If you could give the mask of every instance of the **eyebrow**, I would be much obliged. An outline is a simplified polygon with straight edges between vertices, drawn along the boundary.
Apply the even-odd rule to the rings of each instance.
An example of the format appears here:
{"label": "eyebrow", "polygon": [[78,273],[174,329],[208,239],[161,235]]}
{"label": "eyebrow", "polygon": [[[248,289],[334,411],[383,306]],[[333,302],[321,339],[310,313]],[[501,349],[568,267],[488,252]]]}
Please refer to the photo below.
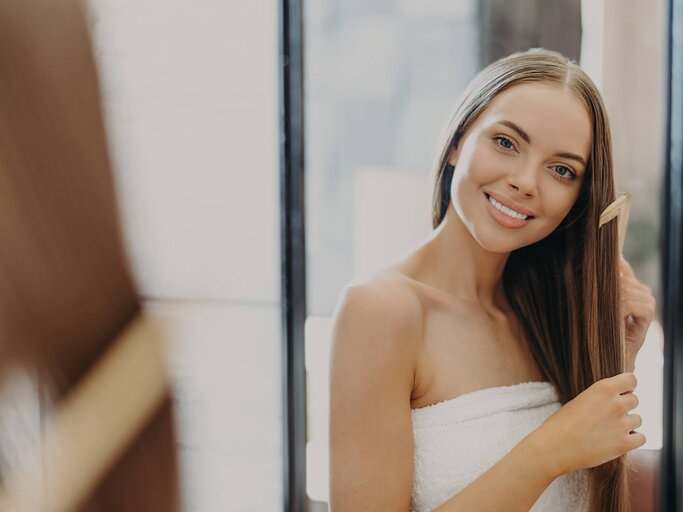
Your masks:
{"label": "eyebrow", "polygon": [[[508,120],[502,120],[497,123],[506,126],[519,134],[519,135],[526,143],[531,143],[531,140],[529,136],[523,129],[513,122]],[[586,162],[584,158],[576,154],[569,152],[560,152],[553,155],[560,157],[574,160],[580,163],[586,168]]]}

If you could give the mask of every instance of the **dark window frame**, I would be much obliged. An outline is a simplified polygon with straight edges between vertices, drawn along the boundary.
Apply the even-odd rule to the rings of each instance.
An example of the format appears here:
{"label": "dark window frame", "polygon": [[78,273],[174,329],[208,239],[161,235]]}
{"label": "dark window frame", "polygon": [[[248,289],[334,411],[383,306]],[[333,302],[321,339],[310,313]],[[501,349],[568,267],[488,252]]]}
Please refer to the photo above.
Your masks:
{"label": "dark window frame", "polygon": [[683,335],[683,302],[681,294],[683,287],[683,73],[683,0],[668,0],[668,18],[667,93],[666,168],[663,182],[661,215],[663,227],[660,241],[663,296],[664,365],[663,386],[663,443],[661,456],[659,489],[657,493],[660,511],[665,512],[680,510],[683,505],[681,498],[683,478],[680,462],[683,458],[683,347],[680,342]]}
{"label": "dark window frame", "polygon": [[285,512],[307,511],[306,480],[306,404],[304,330],[306,314],[306,271],[304,189],[304,146],[303,45],[302,0],[282,0],[279,4],[279,63],[280,197],[282,356],[283,390],[282,398],[283,408],[283,496]]}

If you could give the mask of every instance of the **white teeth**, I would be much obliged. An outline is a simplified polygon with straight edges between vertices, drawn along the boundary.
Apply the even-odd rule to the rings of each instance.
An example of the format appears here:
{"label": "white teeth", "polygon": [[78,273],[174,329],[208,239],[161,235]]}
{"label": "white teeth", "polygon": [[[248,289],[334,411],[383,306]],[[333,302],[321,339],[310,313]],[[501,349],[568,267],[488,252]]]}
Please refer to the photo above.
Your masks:
{"label": "white teeth", "polygon": [[523,214],[519,213],[503,205],[497,201],[491,196],[488,196],[489,202],[497,209],[503,213],[513,218],[525,220],[530,216]]}

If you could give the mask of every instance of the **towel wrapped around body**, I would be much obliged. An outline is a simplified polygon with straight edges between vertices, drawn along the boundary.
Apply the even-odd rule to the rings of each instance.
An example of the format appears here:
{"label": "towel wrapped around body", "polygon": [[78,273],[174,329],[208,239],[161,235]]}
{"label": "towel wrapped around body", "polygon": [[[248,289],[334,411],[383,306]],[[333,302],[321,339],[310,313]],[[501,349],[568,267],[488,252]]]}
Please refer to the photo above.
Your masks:
{"label": "towel wrapped around body", "polygon": [[[519,442],[561,407],[555,387],[548,381],[525,383],[482,389],[411,411],[414,443],[414,467],[411,512],[424,512],[431,511],[447,501],[506,455]],[[588,510],[588,473],[586,469],[562,475],[555,479],[534,504],[529,512],[583,512]]]}

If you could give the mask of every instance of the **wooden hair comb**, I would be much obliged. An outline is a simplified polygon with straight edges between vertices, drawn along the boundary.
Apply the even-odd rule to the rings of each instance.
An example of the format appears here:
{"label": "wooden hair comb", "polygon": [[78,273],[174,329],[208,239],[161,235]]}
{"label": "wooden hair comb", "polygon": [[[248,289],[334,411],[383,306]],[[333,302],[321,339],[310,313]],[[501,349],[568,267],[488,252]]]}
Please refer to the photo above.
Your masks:
{"label": "wooden hair comb", "polygon": [[604,210],[599,219],[599,228],[618,216],[618,235],[619,253],[622,253],[630,209],[632,198],[632,194],[628,192],[623,194],[622,194]]}
{"label": "wooden hair comb", "polygon": [[0,509],[21,512],[45,511],[68,512],[78,508],[158,409],[168,391],[170,383],[165,362],[165,345],[162,326],[144,313],[134,318],[48,421],[44,439],[28,453],[20,468],[6,478],[0,493]]}

